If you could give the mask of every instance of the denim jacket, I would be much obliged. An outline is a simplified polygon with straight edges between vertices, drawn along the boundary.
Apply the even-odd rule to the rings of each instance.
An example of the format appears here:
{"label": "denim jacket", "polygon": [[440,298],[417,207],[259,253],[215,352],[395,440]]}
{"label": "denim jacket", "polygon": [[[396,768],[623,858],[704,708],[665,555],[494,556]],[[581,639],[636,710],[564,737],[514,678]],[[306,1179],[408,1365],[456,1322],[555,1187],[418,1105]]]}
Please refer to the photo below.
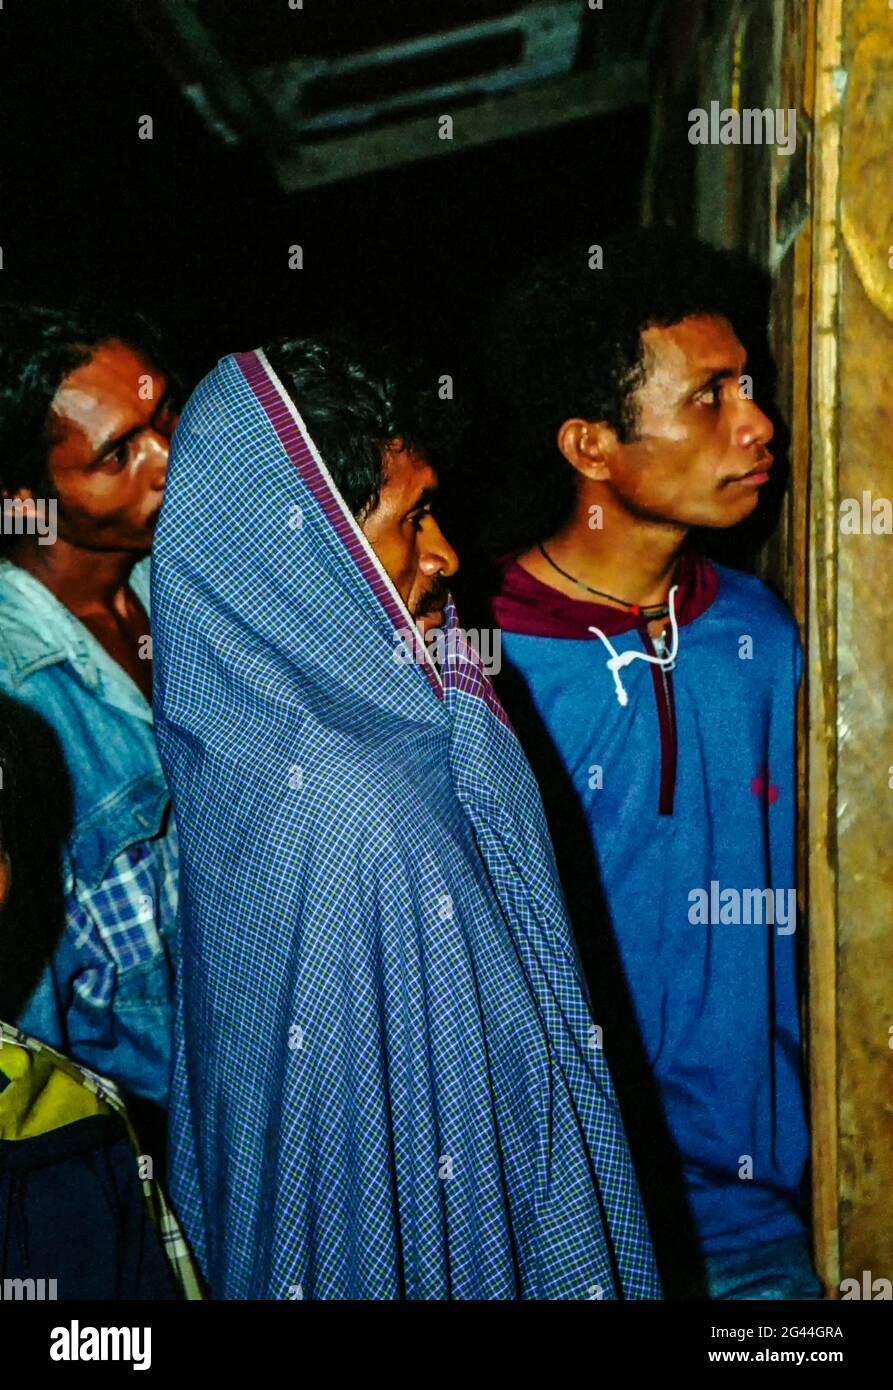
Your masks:
{"label": "denim jacket", "polygon": [[[82,623],[40,582],[7,560],[0,560],[0,692],[31,710],[64,761],[58,767],[59,794],[70,798],[66,841],[46,851],[46,874],[59,874],[60,925],[50,959],[16,1022],[21,1028],[120,1084],[127,1091],[165,1106],[168,1093],[175,961],[178,851],[175,826],[155,744],[151,708],[139,688]],[[149,612],[149,558],[134,567],[130,585]],[[24,783],[29,772],[27,751],[17,782]]]}

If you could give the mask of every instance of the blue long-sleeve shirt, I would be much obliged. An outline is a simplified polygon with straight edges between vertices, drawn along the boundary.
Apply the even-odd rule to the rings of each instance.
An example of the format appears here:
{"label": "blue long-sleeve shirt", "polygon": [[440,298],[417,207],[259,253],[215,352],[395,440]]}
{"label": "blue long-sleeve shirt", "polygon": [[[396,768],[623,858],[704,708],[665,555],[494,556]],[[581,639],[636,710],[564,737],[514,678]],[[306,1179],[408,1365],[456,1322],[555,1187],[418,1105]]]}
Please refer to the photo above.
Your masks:
{"label": "blue long-sleeve shirt", "polygon": [[[644,661],[612,662],[612,652],[656,653],[642,621],[609,606],[567,598],[508,561],[494,606],[505,663],[500,689],[541,780],[581,952],[589,963],[595,1008],[605,1001],[605,1048],[615,1076],[638,1047],[680,1161],[684,1190],[704,1253],[738,1250],[803,1230],[801,1186],[809,1148],[802,1091],[796,967],[795,861],[795,702],[802,661],[796,624],[781,602],[755,577],[687,556],[681,569],[675,607],[679,619],[677,656],[672,671]],[[647,1089],[638,1089],[635,1106],[651,1104]]]}

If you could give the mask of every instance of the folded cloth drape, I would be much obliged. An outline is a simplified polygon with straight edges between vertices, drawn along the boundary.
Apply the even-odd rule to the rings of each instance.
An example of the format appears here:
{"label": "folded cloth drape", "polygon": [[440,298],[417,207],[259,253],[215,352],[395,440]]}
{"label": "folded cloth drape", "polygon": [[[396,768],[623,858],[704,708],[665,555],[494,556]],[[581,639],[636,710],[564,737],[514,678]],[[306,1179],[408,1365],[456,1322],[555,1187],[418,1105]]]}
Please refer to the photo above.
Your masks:
{"label": "folded cloth drape", "polygon": [[261,352],[225,358],[187,404],[173,444],[152,574],[157,736],[181,835],[181,952],[172,1103],[171,1183],[175,1202],[215,1296],[242,1298],[644,1298],[660,1296],[651,1247],[614,1093],[581,985],[538,790],[521,748],[449,605],[442,671],[422,649],[406,660],[411,617],[339,495],[293,405]]}

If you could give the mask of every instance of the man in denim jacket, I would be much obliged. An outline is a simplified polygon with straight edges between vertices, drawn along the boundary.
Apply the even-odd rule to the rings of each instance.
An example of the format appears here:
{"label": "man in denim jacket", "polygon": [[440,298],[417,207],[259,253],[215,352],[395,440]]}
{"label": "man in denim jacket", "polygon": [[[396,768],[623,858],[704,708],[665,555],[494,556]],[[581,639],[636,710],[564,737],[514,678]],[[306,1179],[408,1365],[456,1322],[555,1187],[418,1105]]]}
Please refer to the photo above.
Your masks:
{"label": "man in denim jacket", "polygon": [[[90,317],[7,307],[0,315],[0,494],[3,498],[0,577],[0,719],[14,720],[25,730],[31,769],[31,803],[40,807],[29,840],[40,852],[28,880],[30,900],[39,876],[41,911],[19,913],[18,956],[0,963],[0,1003],[22,1028],[117,1082],[131,1095],[164,1107],[168,1091],[178,865],[177,838],[152,730],[148,558],[163,494],[169,443],[176,421],[169,382],[148,326],[138,321],[125,331]],[[45,937],[50,900],[52,940]]]}

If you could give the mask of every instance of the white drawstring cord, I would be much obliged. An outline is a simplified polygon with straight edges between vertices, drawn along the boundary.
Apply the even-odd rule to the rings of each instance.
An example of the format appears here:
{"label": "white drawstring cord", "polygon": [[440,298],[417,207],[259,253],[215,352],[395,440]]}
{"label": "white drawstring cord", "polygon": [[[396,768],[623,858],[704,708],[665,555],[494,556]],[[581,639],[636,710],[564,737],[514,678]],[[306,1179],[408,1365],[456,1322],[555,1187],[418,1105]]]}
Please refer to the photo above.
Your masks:
{"label": "white drawstring cord", "polygon": [[603,643],[610,653],[607,665],[613,676],[617,698],[620,705],[624,708],[628,703],[628,696],[620,676],[620,670],[637,659],[658,665],[664,671],[673,669],[678,650],[678,628],[675,611],[675,596],[678,586],[674,585],[670,590],[668,604],[673,641],[672,650],[664,657],[652,656],[648,653],[632,649],[622,652],[617,651],[603,631],[595,626],[590,626],[588,630],[596,635]]}

